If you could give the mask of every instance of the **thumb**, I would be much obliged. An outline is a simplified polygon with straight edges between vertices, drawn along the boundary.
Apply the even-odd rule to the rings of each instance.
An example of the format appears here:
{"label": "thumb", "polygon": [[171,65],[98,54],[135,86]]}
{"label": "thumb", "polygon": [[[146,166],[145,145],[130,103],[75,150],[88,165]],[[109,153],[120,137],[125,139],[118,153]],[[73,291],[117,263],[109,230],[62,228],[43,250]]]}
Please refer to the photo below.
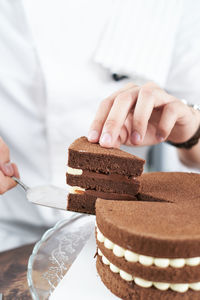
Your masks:
{"label": "thumb", "polygon": [[14,169],[14,174],[11,176],[15,176],[16,178],[20,178],[20,177],[17,165],[14,163],[12,163],[13,171]]}
{"label": "thumb", "polygon": [[15,172],[15,170],[13,166],[14,165],[9,162],[10,163],[4,163],[0,162],[0,169],[3,173],[5,176],[10,176],[8,177],[14,176]]}

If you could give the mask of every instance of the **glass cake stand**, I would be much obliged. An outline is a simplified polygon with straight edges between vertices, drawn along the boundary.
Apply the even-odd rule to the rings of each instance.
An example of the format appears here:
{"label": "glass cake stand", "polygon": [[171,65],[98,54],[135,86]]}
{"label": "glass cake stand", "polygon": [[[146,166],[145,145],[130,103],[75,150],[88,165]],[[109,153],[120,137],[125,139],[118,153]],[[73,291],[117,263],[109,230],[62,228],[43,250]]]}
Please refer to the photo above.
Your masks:
{"label": "glass cake stand", "polygon": [[51,294],[68,270],[89,238],[94,229],[95,217],[90,215],[74,213],[74,215],[69,219],[65,219],[58,222],[54,227],[50,229],[44,234],[39,242],[37,242],[29,259],[27,274],[28,285],[33,299],[36,300],[47,300]]}

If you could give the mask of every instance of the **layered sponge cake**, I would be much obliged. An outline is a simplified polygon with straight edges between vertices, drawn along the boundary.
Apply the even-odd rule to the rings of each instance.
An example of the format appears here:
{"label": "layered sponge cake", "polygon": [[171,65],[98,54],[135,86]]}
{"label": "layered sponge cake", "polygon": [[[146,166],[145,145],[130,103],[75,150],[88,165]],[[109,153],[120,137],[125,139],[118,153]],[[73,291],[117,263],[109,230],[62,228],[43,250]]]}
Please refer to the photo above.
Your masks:
{"label": "layered sponge cake", "polygon": [[143,171],[144,160],[118,149],[109,149],[103,148],[98,144],[89,143],[86,137],[81,137],[74,142],[69,148],[67,178],[67,183],[69,187],[68,205],[67,209],[73,211],[95,214],[95,202],[97,198],[121,200],[135,200],[139,190],[140,184],[139,177]]}
{"label": "layered sponge cake", "polygon": [[96,222],[97,260],[96,264],[98,273],[106,286],[117,296],[125,300],[195,300],[200,299],[200,175],[192,173],[152,173],[142,174],[144,161],[137,157],[117,149],[105,149],[96,144],[89,143],[85,137],[81,137],[70,146],[68,162],[67,182],[70,187],[68,199],[68,210],[94,214],[96,201]]}
{"label": "layered sponge cake", "polygon": [[97,270],[103,282],[114,294],[123,299],[130,300],[146,300],[150,299],[157,300],[179,299],[184,300],[193,300],[200,299],[200,175],[189,173],[150,173],[141,175],[141,190],[137,197],[141,201],[106,201],[99,198],[96,203],[96,220],[97,224],[96,237],[98,249],[97,260]]}

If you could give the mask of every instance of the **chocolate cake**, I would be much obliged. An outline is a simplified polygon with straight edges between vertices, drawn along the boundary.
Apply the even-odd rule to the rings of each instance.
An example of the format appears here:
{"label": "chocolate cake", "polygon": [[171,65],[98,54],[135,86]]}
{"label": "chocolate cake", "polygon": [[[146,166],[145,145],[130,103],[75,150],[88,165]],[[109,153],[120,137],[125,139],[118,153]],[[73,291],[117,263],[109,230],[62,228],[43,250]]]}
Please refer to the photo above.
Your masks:
{"label": "chocolate cake", "polygon": [[114,294],[123,299],[130,300],[166,300],[170,299],[193,300],[200,299],[200,175],[192,173],[149,173],[141,175],[141,189],[137,197],[140,201],[108,201],[97,198],[96,205],[96,220],[97,224],[96,235],[98,249],[97,260],[97,270],[103,282]]}
{"label": "chocolate cake", "polygon": [[97,198],[121,200],[134,200],[136,199],[135,195],[139,193],[140,182],[138,179],[143,170],[144,160],[118,149],[108,149],[101,147],[99,144],[89,143],[86,137],[81,137],[74,142],[69,148],[67,179],[67,183],[70,187],[68,199],[68,205],[67,209],[73,211],[95,214],[95,202]]}

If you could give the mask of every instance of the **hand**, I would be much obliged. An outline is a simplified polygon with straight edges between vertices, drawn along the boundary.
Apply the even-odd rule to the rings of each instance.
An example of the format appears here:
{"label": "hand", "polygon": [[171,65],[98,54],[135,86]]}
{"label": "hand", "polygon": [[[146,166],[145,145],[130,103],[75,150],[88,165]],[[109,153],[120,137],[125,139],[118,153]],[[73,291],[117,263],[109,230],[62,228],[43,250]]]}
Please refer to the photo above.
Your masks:
{"label": "hand", "polygon": [[9,177],[14,176],[19,178],[19,174],[17,166],[13,163],[10,163],[10,155],[8,147],[5,143],[1,137],[0,138],[0,194],[2,194],[4,193],[15,186],[16,184],[14,180]]}
{"label": "hand", "polygon": [[200,114],[180,101],[179,99],[169,94],[152,82],[150,82],[142,86],[137,86],[132,83],[127,85],[101,102],[91,126],[88,136],[88,140],[91,142],[99,142],[101,146],[110,148],[111,147],[120,147],[120,144],[141,146],[144,145],[153,145],[168,140],[177,143],[181,143],[187,141],[193,136],[200,124]]}

